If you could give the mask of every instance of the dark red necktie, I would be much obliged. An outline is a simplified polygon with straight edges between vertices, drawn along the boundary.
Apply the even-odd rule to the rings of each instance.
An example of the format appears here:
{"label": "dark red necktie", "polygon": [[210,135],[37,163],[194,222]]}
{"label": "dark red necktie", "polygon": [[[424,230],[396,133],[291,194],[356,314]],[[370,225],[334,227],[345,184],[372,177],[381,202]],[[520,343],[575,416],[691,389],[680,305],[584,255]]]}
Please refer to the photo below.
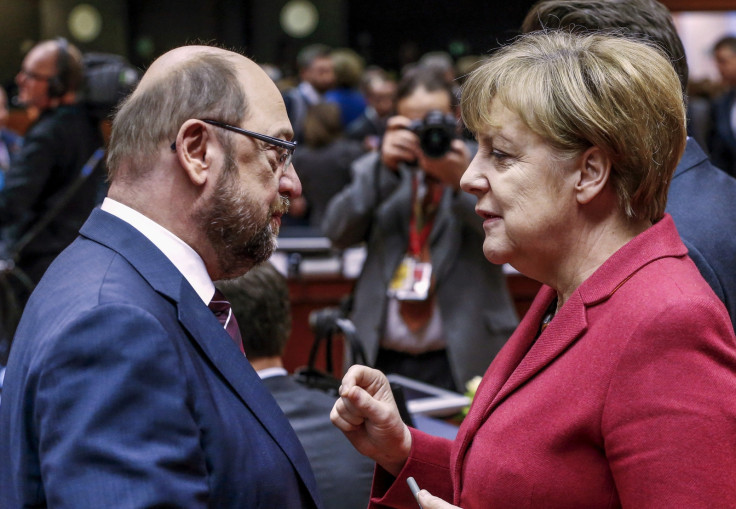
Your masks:
{"label": "dark red necktie", "polygon": [[230,304],[222,293],[216,289],[213,297],[208,306],[223,326],[234,342],[238,347],[244,354],[244,349],[238,325]]}

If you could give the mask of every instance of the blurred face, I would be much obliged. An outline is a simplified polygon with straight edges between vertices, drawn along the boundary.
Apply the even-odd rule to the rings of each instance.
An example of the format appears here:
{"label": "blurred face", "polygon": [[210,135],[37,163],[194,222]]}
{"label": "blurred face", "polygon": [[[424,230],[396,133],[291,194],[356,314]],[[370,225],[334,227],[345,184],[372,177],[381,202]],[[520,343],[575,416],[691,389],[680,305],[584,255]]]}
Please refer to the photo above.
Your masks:
{"label": "blurred face", "polygon": [[736,86],[736,53],[730,47],[722,47],[714,52],[714,56],[718,70],[724,82],[732,86]]}
{"label": "blurred face", "polygon": [[430,92],[423,87],[419,87],[410,95],[399,100],[397,104],[397,113],[412,120],[422,120],[431,110],[438,110],[444,113],[452,113],[452,107],[451,100],[446,91],[440,90]]}
{"label": "blurred face", "polygon": [[333,63],[331,57],[319,57],[314,60],[310,66],[302,71],[302,79],[312,85],[318,92],[323,93],[330,89],[334,86],[335,78]]}
{"label": "blurred face", "polygon": [[44,109],[49,106],[49,97],[48,92],[49,80],[56,75],[56,46],[52,44],[43,44],[33,48],[23,60],[22,67],[15,80],[18,86],[18,96],[21,103],[28,106]]}
{"label": "blurred face", "polygon": [[478,133],[479,151],[461,179],[461,188],[477,197],[476,212],[482,217],[485,236],[483,250],[487,260],[497,264],[509,263],[527,275],[537,274],[547,266],[554,267],[564,255],[564,241],[575,206],[573,176],[574,160],[558,160],[556,153],[543,139],[528,128],[517,115],[495,99],[490,107],[494,125]]}
{"label": "blurred face", "polygon": [[[286,168],[278,163],[283,149],[243,135],[232,133],[224,147],[225,155],[223,166],[213,191],[206,206],[197,213],[198,221],[215,250],[223,277],[238,277],[254,265],[269,258],[274,249],[281,222],[281,216],[288,211],[289,200],[301,195],[301,185],[292,165]],[[280,93],[266,74],[259,70],[258,75],[243,74],[242,82],[246,84],[250,114],[240,127],[274,137],[289,140],[293,134]]]}
{"label": "blurred face", "polygon": [[4,89],[0,88],[0,127],[4,127],[7,125],[9,114],[7,100],[7,96]]}
{"label": "blurred face", "polygon": [[397,84],[392,81],[378,81],[377,83],[373,84],[367,98],[369,105],[373,107],[380,118],[385,118],[393,114],[394,110],[396,95]]}

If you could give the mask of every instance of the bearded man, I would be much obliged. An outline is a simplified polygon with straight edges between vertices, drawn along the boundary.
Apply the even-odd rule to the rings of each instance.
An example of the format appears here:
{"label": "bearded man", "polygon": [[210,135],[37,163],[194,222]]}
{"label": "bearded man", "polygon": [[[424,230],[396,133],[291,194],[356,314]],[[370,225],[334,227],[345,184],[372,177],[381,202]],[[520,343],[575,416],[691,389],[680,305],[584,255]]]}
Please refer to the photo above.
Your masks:
{"label": "bearded man", "polygon": [[169,51],[153,63],[114,119],[108,159],[110,189],[102,207],[93,211],[76,240],[52,264],[27,304],[11,351],[0,414],[0,507],[321,507],[314,478],[296,435],[244,356],[237,326],[224,296],[215,290],[213,280],[237,277],[270,256],[288,200],[301,194],[301,185],[291,163],[293,134],[279,90],[255,63],[238,54],[212,47],[188,46]]}

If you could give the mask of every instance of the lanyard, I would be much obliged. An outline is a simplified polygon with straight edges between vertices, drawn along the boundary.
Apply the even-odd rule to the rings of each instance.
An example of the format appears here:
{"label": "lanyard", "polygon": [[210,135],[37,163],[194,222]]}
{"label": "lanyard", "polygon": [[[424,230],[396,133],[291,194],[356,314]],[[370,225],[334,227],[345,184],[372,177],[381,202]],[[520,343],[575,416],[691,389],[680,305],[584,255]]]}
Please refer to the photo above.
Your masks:
{"label": "lanyard", "polygon": [[442,186],[436,183],[430,186],[432,194],[428,199],[427,195],[427,185],[423,178],[423,175],[417,171],[413,181],[413,200],[412,213],[410,218],[409,241],[409,254],[414,258],[419,259],[423,250],[426,245],[431,232],[440,199],[443,191]]}

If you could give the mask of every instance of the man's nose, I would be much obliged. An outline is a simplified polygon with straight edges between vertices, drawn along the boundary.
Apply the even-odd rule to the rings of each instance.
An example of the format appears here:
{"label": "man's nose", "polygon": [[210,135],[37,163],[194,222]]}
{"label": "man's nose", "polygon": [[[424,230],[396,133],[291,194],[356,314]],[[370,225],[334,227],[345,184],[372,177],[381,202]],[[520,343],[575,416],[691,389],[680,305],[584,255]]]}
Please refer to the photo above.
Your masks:
{"label": "man's nose", "polygon": [[292,162],[281,177],[279,183],[279,192],[288,196],[292,199],[301,196],[302,192],[302,185]]}

